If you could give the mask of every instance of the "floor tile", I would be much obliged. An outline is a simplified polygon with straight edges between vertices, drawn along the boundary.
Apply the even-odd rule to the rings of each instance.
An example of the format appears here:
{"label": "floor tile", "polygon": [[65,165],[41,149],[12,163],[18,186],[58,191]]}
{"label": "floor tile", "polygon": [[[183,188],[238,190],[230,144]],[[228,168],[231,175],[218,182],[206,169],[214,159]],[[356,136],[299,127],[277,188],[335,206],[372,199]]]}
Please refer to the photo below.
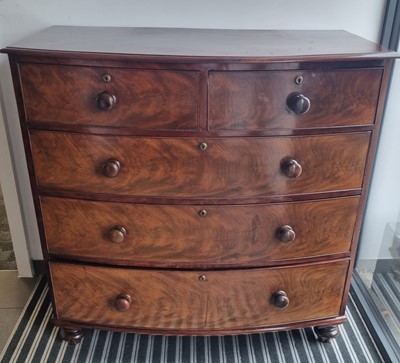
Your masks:
{"label": "floor tile", "polygon": [[33,278],[18,278],[17,271],[0,271],[0,309],[6,309],[23,308],[33,289],[37,281],[37,277]]}
{"label": "floor tile", "polygon": [[22,311],[22,309],[0,309],[0,352],[2,351],[7,341],[9,336],[10,336],[15,325]]}

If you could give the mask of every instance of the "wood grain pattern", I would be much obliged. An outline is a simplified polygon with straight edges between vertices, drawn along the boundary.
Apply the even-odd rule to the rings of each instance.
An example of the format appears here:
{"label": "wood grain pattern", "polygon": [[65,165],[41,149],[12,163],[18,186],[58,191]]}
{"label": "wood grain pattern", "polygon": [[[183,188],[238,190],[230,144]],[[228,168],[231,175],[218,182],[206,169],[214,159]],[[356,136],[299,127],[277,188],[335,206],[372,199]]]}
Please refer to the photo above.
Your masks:
{"label": "wood grain pattern", "polygon": [[[28,121],[41,122],[51,122],[78,125],[89,125],[123,127],[130,127],[136,129],[198,129],[198,105],[199,77],[198,72],[190,71],[121,69],[98,67],[85,67],[50,65],[30,64],[20,63],[19,68],[27,118]],[[98,107],[96,99],[103,92],[115,96],[116,102],[109,111],[103,111]],[[111,80],[105,83],[103,79],[103,75],[109,75]]]}
{"label": "wood grain pattern", "polygon": [[277,331],[309,326],[327,327],[342,323],[378,136],[391,66],[398,54],[343,31],[291,31],[67,27],[53,27],[3,50],[9,54],[44,255],[50,266],[49,280],[54,293],[55,323],[63,327],[64,338],[77,343],[82,336],[82,327],[160,334],[196,334],[211,335]]}
{"label": "wood grain pattern", "polygon": [[[383,69],[353,69],[349,70],[304,71],[300,70],[295,71],[255,72],[210,72],[209,81],[209,126],[210,130],[225,129],[254,129],[301,128],[345,126],[370,124],[374,122]],[[305,95],[311,102],[310,110],[303,115],[299,115],[289,109],[287,102],[290,97],[299,93]],[[296,84],[296,79],[299,75],[304,78],[301,84]]]}
{"label": "wood grain pattern", "polygon": [[[58,313],[57,318],[68,319],[77,322],[100,323],[104,326],[122,326],[179,330],[190,329],[232,329],[252,326],[254,328],[315,319],[338,316],[349,260],[340,260],[335,262],[294,267],[262,269],[210,271],[141,270],[110,268],[51,262],[50,267],[54,285],[54,293]],[[131,298],[130,310],[123,313],[116,310],[114,304],[116,298],[120,293],[128,294]],[[286,309],[278,309],[273,304],[272,298],[278,290],[284,290],[291,301]],[[198,279],[203,273],[206,277],[205,282]]]}
{"label": "wood grain pattern", "polygon": [[[121,263],[133,266],[188,267],[205,266],[209,267],[228,266],[263,266],[274,263],[278,260],[288,260],[349,252],[353,229],[360,197],[342,198],[318,201],[264,205],[227,205],[213,206],[153,205],[87,201],[63,198],[41,197],[42,210],[48,248],[51,255],[61,255],[84,259],[99,259],[111,264]],[[280,227],[289,223],[297,235],[292,243],[285,243],[279,240],[277,233]],[[127,231],[122,243],[113,243],[110,239],[109,233],[116,225],[123,226]],[[204,217],[198,216],[201,210],[207,211]]]}
{"label": "wood grain pattern", "polygon": [[[299,137],[198,139],[114,137],[30,131],[33,158],[35,162],[38,186],[93,193],[109,193],[129,195],[160,196],[166,197],[241,198],[275,194],[310,193],[357,188],[362,186],[364,167],[369,144],[370,132],[362,133]],[[287,159],[294,159],[301,164],[303,170],[300,177],[290,179],[281,171],[281,165]],[[105,161],[111,158],[116,159],[121,163],[121,170],[116,178],[105,178],[100,169]],[[199,150],[200,142],[206,142],[208,146],[206,151]]]}

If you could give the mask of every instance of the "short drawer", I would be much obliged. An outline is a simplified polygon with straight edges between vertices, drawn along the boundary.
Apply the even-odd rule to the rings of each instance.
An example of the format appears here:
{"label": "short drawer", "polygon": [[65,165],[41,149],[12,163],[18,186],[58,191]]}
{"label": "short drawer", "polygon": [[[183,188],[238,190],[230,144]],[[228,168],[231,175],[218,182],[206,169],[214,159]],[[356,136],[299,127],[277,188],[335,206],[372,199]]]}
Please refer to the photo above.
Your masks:
{"label": "short drawer", "polygon": [[295,137],[253,138],[221,138],[217,139],[124,137],[89,135],[31,131],[31,143],[38,185],[42,187],[84,192],[154,197],[197,198],[239,198],[289,194],[322,192],[361,188],[370,137],[370,132],[361,133]]}
{"label": "short drawer", "polygon": [[332,254],[349,253],[359,201],[359,197],[342,198],[318,201],[259,205],[155,205],[89,201],[52,197],[41,197],[42,214],[49,254],[89,261],[136,266],[180,267],[263,266],[284,260],[301,259]]}
{"label": "short drawer", "polygon": [[144,70],[92,67],[29,64],[21,63],[19,67],[27,120],[31,122],[39,122],[60,123],[70,125],[80,125],[125,127],[137,129],[198,129],[198,107],[199,75],[196,71]]}
{"label": "short drawer", "polygon": [[230,329],[271,326],[283,324],[339,316],[349,264],[347,259],[333,262],[294,267],[212,271],[196,271],[129,269],[109,268],[84,265],[51,262],[50,266],[55,302],[56,317],[60,319],[117,327],[143,328],[176,331],[185,330],[196,331]]}
{"label": "short drawer", "polygon": [[383,69],[351,69],[353,70],[289,71],[260,71],[248,72],[238,71],[210,72],[209,79],[209,129],[239,129],[252,130],[256,129],[311,128],[374,124],[374,122]]}

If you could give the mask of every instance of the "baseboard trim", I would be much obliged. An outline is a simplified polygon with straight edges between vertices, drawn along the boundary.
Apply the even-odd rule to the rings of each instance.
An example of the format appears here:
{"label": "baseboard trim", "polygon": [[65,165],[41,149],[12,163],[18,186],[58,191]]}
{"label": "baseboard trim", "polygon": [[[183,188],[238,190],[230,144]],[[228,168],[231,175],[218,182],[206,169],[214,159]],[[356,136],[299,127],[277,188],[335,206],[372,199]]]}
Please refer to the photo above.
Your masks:
{"label": "baseboard trim", "polygon": [[46,264],[44,260],[32,260],[32,263],[35,276],[36,275],[42,275],[46,274],[47,270],[46,268]]}

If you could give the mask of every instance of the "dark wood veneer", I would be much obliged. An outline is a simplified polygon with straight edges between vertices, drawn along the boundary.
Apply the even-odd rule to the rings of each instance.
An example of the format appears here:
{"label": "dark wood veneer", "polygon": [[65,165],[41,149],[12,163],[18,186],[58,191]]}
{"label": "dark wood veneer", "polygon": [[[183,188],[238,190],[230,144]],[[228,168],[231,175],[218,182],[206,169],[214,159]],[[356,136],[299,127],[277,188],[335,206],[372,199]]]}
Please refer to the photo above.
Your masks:
{"label": "dark wood veneer", "polygon": [[[99,193],[106,191],[117,194],[154,197],[205,198],[238,198],[303,193],[325,192],[358,188],[362,186],[365,161],[369,145],[370,133],[362,133],[300,137],[198,139],[194,138],[144,138],[100,136],[31,131],[30,137],[38,184],[42,188],[55,188],[63,190]],[[302,166],[303,172],[299,178],[288,178],[282,170],[282,163],[289,158],[295,158]],[[103,163],[111,158],[118,160],[121,165],[121,170],[116,178],[107,178],[102,174]],[[199,146],[202,142],[206,142],[208,146],[203,152]],[[64,153],[68,149],[68,158]]]}
{"label": "dark wood veneer", "polygon": [[160,334],[215,335],[275,331],[314,325],[321,340],[329,340],[337,334],[336,325],[345,321],[345,308],[390,72],[396,53],[342,31],[276,31],[204,30],[53,27],[2,51],[9,55],[44,257],[51,268],[49,274],[56,324],[62,327],[62,337],[70,343],[79,343],[86,327]]}
{"label": "dark wood veneer", "polygon": [[[135,129],[198,129],[198,112],[199,76],[197,72],[184,71],[123,69],[96,67],[85,67],[31,64],[21,63],[19,68],[27,118],[29,122],[44,122],[55,121],[60,123],[114,127],[129,126]],[[103,80],[106,76],[111,79],[107,82]]]}
{"label": "dark wood veneer", "polygon": [[[119,326],[127,324],[144,328],[157,327],[167,329],[183,330],[195,327],[202,329],[238,329],[250,326],[257,327],[273,324],[295,322],[338,316],[348,264],[348,259],[334,262],[304,266],[264,269],[208,271],[182,271],[119,269],[52,262],[50,267],[54,283],[55,300],[58,307],[58,316],[62,319],[70,319],[87,323]],[[284,289],[289,296],[290,304],[286,309],[276,308],[271,300],[276,292]],[[121,293],[131,296],[130,308],[123,314],[114,307],[115,301]],[[198,279],[203,274],[207,278],[203,281]],[[310,300],[318,303],[310,305]]]}
{"label": "dark wood veneer", "polygon": [[[270,261],[287,260],[349,252],[359,201],[358,197],[331,199],[322,201],[259,205],[233,205],[206,206],[120,204],[49,197],[41,197],[41,203],[49,254],[80,256],[83,260],[107,257],[112,265],[121,260],[132,266],[142,266],[187,265],[193,268],[197,265],[212,267],[225,266],[264,266]],[[297,237],[290,243],[280,241],[278,234],[280,228],[290,223]],[[120,243],[113,243],[108,232],[121,225],[126,231]],[[83,235],[81,223],[85,220],[85,232]],[[200,211],[206,211],[204,218],[199,216]]]}
{"label": "dark wood veneer", "polygon": [[[293,129],[298,128],[327,127],[370,124],[374,123],[377,102],[382,75],[382,69],[374,69],[354,70],[297,71],[235,72],[211,72],[209,80],[209,129],[248,129],[252,130],[284,128]],[[290,99],[300,94],[305,95],[311,104],[309,111],[302,114],[296,114],[290,107]],[[295,82],[300,77],[301,81]]]}

